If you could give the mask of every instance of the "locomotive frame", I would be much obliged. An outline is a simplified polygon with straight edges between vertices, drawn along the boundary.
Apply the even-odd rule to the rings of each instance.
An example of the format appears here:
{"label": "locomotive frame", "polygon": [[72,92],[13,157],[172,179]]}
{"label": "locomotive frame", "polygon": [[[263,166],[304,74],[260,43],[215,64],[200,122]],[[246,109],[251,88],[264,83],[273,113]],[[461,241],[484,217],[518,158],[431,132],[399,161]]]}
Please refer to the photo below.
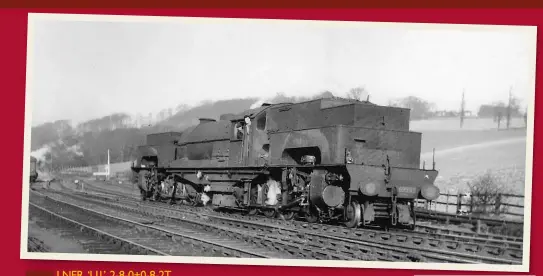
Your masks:
{"label": "locomotive frame", "polygon": [[379,106],[372,103],[338,98],[326,98],[299,103],[265,104],[237,115],[225,114],[218,120],[202,118],[199,124],[182,132],[155,133],[147,136],[147,144],[139,147],[138,156],[131,166],[143,200],[169,199],[171,203],[181,202],[192,205],[211,205],[215,207],[239,210],[251,215],[261,212],[268,217],[279,215],[290,220],[296,215],[303,217],[310,222],[339,222],[351,228],[371,225],[414,228],[416,224],[414,200],[420,198],[435,200],[439,195],[439,189],[433,184],[438,173],[435,169],[435,161],[432,169],[420,168],[420,154],[421,134],[409,131],[409,109],[394,107]]}

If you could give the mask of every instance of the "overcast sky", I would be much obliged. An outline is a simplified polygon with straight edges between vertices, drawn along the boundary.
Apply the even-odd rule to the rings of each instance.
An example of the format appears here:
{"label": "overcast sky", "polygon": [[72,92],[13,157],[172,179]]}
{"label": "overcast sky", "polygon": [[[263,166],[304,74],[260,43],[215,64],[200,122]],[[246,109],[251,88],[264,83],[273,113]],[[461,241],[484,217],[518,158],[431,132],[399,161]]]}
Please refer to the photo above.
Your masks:
{"label": "overcast sky", "polygon": [[534,92],[536,28],[460,28],[449,25],[440,29],[404,24],[373,25],[355,24],[284,23],[250,20],[232,20],[205,22],[109,22],[99,21],[31,20],[34,35],[31,46],[32,56],[32,103],[33,125],[60,119],[69,119],[75,123],[116,112],[140,113],[145,114],[176,106],[181,103],[195,104],[204,100],[213,100],[252,96],[265,97],[281,92],[290,95],[309,95],[327,90],[342,96],[352,87],[365,86],[370,94],[370,100],[379,104],[388,104],[388,99],[414,95],[436,103],[439,109],[459,109],[462,90],[465,89],[467,108],[475,111],[480,104],[507,100],[509,89],[526,104]]}

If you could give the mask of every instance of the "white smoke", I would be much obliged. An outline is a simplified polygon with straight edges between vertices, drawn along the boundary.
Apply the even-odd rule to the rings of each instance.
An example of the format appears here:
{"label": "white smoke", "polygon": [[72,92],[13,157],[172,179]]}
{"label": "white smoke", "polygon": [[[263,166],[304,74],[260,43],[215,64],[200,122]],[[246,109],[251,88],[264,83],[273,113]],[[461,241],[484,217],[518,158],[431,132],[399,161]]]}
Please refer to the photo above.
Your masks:
{"label": "white smoke", "polygon": [[83,152],[81,150],[80,145],[76,144],[72,146],[67,148],[67,150],[73,153],[78,156],[83,156]]}
{"label": "white smoke", "polygon": [[203,193],[202,192],[201,199],[201,200],[204,206],[208,204],[207,203],[210,201],[210,197],[207,194]]}
{"label": "white smoke", "polygon": [[67,152],[72,153],[78,156],[82,156],[84,155],[79,144],[76,144],[69,147],[66,147],[64,142],[60,139],[55,142],[42,146],[41,148],[31,152],[31,156],[35,157],[38,160],[44,162],[48,162],[51,160],[46,160],[46,155],[48,154],[52,154],[53,150],[53,147],[63,146]]}
{"label": "white smoke", "polygon": [[261,99],[257,101],[250,106],[250,109],[254,109],[259,107],[266,101],[263,99]]}
{"label": "white smoke", "polygon": [[[286,95],[284,94],[279,97],[281,99],[280,102],[281,102],[285,99],[282,97],[287,97],[287,98],[292,100],[293,96],[295,102],[308,100],[310,99],[314,99],[322,97],[327,98],[335,95],[334,93],[321,91],[322,92],[311,93],[313,94],[300,96]],[[277,103],[279,94],[271,97],[258,99],[257,101],[250,106],[250,109],[258,108],[259,107],[264,103]],[[362,100],[366,99],[366,95]]]}
{"label": "white smoke", "polygon": [[[31,152],[31,156],[32,156],[37,159],[38,162],[42,162],[42,164],[51,161],[46,159],[46,154],[51,153],[52,149],[50,145],[46,145],[41,148],[37,150]],[[44,181],[44,183],[50,181],[55,178],[49,173],[38,166],[37,166],[36,170],[38,171],[38,178],[40,181]]]}
{"label": "white smoke", "polygon": [[278,182],[274,180],[270,179],[271,180],[268,180],[267,184],[269,188],[267,195],[266,205],[275,205],[278,203],[277,196],[281,194],[281,189]]}
{"label": "white smoke", "polygon": [[51,152],[51,147],[48,145],[46,145],[41,148],[37,150],[31,152],[31,155],[39,161],[46,161],[45,155]]}

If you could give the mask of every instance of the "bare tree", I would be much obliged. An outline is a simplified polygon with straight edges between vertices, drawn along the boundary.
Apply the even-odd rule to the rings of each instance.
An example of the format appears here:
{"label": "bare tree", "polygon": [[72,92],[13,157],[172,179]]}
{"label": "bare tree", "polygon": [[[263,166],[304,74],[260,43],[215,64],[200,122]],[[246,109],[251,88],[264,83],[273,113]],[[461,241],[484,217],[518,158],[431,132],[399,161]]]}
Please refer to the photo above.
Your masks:
{"label": "bare tree", "polygon": [[431,116],[433,111],[436,107],[435,103],[429,102],[417,97],[413,96],[408,96],[408,97],[400,99],[395,102],[389,103],[393,106],[401,107],[405,108],[409,108],[410,110],[411,119],[416,120],[421,119],[425,119]]}
{"label": "bare tree", "polygon": [[513,95],[512,92],[512,86],[509,91],[509,96],[508,103],[506,109],[507,128],[511,127],[510,126],[511,121],[512,117],[515,117],[522,116],[522,111],[520,111],[521,107],[520,106],[520,99]]}
{"label": "bare tree", "polygon": [[348,98],[353,99],[360,101],[364,94],[367,94],[367,90],[363,87],[359,86],[360,87],[351,88],[347,94],[347,96]]}
{"label": "bare tree", "polygon": [[501,204],[502,193],[510,192],[506,185],[502,182],[498,176],[492,174],[491,171],[488,171],[475,179],[472,183],[468,183],[469,190],[471,194],[471,207],[473,213],[486,214],[494,213],[499,214],[507,211],[506,206]]}

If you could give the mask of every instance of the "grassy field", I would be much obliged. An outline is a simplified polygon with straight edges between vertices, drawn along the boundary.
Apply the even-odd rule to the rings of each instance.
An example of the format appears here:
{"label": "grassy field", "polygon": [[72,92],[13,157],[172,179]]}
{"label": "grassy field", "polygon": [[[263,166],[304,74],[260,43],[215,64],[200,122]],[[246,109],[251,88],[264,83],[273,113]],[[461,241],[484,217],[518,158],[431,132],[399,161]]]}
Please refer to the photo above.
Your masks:
{"label": "grassy field", "polygon": [[490,142],[511,139],[526,138],[526,129],[513,129],[509,130],[457,130],[453,131],[449,130],[428,130],[422,131],[421,154],[431,153],[433,148],[438,151],[464,146]]}
{"label": "grassy field", "polygon": [[[454,194],[468,192],[469,188],[468,184],[473,184],[478,177],[488,172],[495,176],[498,181],[497,185],[502,186],[502,192],[523,195],[525,194],[526,148],[526,129],[522,128],[510,129],[509,130],[492,128],[493,120],[481,119],[471,119],[471,125],[466,129],[459,129],[458,119],[446,119],[412,123],[412,130],[422,132],[422,147],[421,162],[426,161],[426,169],[432,166],[432,148],[436,149],[435,159],[436,163],[436,168],[440,173],[435,183],[443,193],[448,192]],[[505,202],[524,205],[524,198],[510,198]],[[522,208],[514,208],[511,212],[522,213]],[[438,201],[444,201],[445,197],[441,197]],[[455,197],[448,201],[453,203]],[[452,212],[455,207],[449,207]]]}
{"label": "grassy field", "polygon": [[[410,122],[410,128],[414,131],[425,131],[430,130],[434,131],[438,130],[443,131],[472,130],[480,131],[481,130],[494,130],[498,129],[497,122],[494,122],[492,118],[481,118],[472,117],[468,118],[465,118],[464,123],[462,128],[460,128],[460,122],[459,118],[437,118],[425,120],[419,120]],[[525,128],[524,118],[511,118],[510,128]],[[500,122],[500,129],[504,129],[506,125],[505,119]]]}
{"label": "grassy field", "polygon": [[[426,166],[432,166],[432,149],[435,148],[436,169],[441,172],[437,182],[444,187],[459,189],[466,188],[463,180],[457,185],[452,185],[449,180],[468,179],[481,174],[489,170],[503,175],[504,179],[511,183],[511,192],[518,193],[524,193],[524,188],[518,186],[525,181],[518,176],[524,174],[526,158],[526,129],[522,128],[505,130],[491,129],[484,126],[493,125],[492,119],[471,119],[466,121],[471,122],[471,129],[459,129],[458,119],[436,119],[436,120],[412,123],[412,130],[422,132],[422,139],[421,162],[426,160]],[[416,129],[417,125],[426,127],[433,126],[435,129]],[[479,129],[472,127],[477,125]]]}
{"label": "grassy field", "polygon": [[437,151],[456,147],[512,138],[526,137],[526,131],[523,119],[513,118],[510,129],[503,129],[504,123],[502,123],[502,128],[498,129],[496,123],[491,119],[478,119],[474,118],[466,119],[463,127],[460,129],[459,118],[443,118],[430,120],[412,121],[410,124],[411,131],[422,133],[422,144],[421,153],[426,153],[431,152],[434,147]]}

